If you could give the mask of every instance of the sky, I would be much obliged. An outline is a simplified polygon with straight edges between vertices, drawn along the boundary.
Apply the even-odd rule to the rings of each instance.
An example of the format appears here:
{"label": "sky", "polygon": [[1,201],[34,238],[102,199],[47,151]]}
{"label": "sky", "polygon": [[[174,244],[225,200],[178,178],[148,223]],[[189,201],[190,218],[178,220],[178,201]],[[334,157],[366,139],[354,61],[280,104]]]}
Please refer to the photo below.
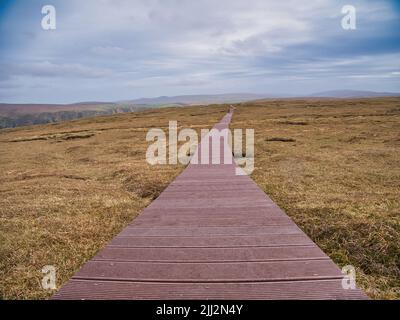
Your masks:
{"label": "sky", "polygon": [[[370,0],[291,0],[279,1],[257,0],[22,0],[0,0],[0,102],[19,103],[69,103],[81,101],[116,101],[147,97],[196,94],[243,93],[300,95],[323,91],[344,89],[400,92],[400,1]],[[352,5],[356,10],[356,30],[346,30],[341,27],[343,5]],[[43,5],[53,5],[56,10],[56,30],[43,30],[41,23],[45,15],[41,13]]]}

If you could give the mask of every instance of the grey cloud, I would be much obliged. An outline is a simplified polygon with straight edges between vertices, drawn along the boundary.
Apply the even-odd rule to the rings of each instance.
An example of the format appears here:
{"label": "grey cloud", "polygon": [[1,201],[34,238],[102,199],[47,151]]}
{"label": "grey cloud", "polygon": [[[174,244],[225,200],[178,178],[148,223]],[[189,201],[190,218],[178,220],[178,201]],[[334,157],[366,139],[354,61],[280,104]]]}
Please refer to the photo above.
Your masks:
{"label": "grey cloud", "polygon": [[11,65],[7,67],[9,74],[14,76],[18,75],[38,77],[63,77],[96,78],[102,78],[111,75],[112,73],[110,70],[98,68],[89,67],[79,64],[60,64],[52,63],[48,61],[44,61],[42,62],[37,62],[17,64]]}

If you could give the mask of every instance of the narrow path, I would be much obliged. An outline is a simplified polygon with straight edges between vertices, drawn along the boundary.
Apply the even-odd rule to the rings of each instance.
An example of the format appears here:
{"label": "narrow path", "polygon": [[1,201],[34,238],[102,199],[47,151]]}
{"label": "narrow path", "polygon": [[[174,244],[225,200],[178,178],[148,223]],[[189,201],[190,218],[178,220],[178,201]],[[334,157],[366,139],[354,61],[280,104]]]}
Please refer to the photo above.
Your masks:
{"label": "narrow path", "polygon": [[[367,299],[366,295],[358,289],[342,289],[342,274],[338,267],[296,225],[247,175],[235,175],[236,164],[227,164],[190,165],[168,187],[158,198],[91,260],[85,264],[53,298],[58,299]],[[214,128],[223,129],[229,126],[232,113],[228,113]],[[203,138],[195,157],[200,155],[207,146],[207,138]],[[220,147],[208,146],[210,150],[229,148],[222,142]]]}

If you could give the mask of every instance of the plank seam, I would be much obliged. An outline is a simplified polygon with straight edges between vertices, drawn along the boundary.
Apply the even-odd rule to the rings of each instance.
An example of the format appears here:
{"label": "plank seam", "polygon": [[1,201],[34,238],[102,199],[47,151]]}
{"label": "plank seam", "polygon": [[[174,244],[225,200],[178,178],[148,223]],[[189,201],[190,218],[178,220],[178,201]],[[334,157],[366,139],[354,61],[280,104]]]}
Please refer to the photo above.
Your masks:
{"label": "plank seam", "polygon": [[84,277],[75,276],[71,278],[75,280],[98,281],[102,281],[107,282],[111,281],[135,283],[192,283],[255,283],[264,283],[287,282],[297,282],[301,281],[306,282],[310,282],[322,280],[342,280],[344,276],[318,277],[311,278],[309,277],[287,278],[265,279],[249,279],[243,280],[231,279],[225,280],[219,279],[215,279],[190,280],[165,280],[143,279],[114,278],[110,278],[92,277],[94,278]]}
{"label": "plank seam", "polygon": [[215,264],[222,263],[249,263],[270,262],[274,262],[297,261],[325,261],[331,259],[328,257],[316,257],[312,258],[299,258],[277,259],[270,259],[248,260],[219,260],[221,261],[215,260],[138,260],[116,259],[112,258],[108,259],[94,258],[90,261],[107,262],[119,262],[123,263],[127,262],[138,263],[161,263],[159,264],[166,263],[164,264],[171,263],[193,264],[198,263],[198,264],[205,263],[211,263]]}

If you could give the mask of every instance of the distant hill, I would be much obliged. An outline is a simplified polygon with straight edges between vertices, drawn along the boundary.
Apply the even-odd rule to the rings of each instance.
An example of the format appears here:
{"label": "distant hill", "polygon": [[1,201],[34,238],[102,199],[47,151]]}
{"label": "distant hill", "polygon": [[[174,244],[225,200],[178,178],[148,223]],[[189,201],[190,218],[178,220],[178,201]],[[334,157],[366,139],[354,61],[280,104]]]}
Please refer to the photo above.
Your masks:
{"label": "distant hill", "polygon": [[203,104],[234,103],[265,98],[269,97],[267,95],[247,94],[221,94],[219,95],[188,95],[168,97],[166,96],[154,98],[145,98],[125,101],[113,102],[82,102],[71,104],[10,104],[0,103],[0,129],[7,128],[72,120],[85,117],[114,114],[124,112],[132,112],[142,110],[153,107],[161,108],[162,107],[182,107],[182,106]]}
{"label": "distant hill", "polygon": [[400,96],[400,93],[367,91],[347,90],[332,90],[334,91],[329,91],[314,93],[310,95],[306,95],[274,94],[263,94],[241,93],[226,94],[204,95],[192,95],[170,96],[164,96],[153,98],[145,98],[123,101],[118,103],[128,103],[138,105],[160,106],[161,105],[192,105],[207,104],[230,103],[237,103],[255,100],[283,98],[319,97],[340,98],[358,98],[379,97]]}
{"label": "distant hill", "polygon": [[253,100],[268,98],[273,97],[270,95],[264,94],[239,93],[234,94],[226,94],[204,95],[192,95],[170,96],[162,96],[154,98],[144,98],[126,101],[121,101],[121,103],[130,103],[142,105],[164,105],[168,104],[193,105],[206,104],[231,103],[235,103]]}
{"label": "distant hill", "polygon": [[352,90],[335,90],[331,91],[328,91],[311,94],[310,97],[321,97],[342,98],[354,98],[385,97],[400,96],[400,93],[386,92],[363,91]]}
{"label": "distant hill", "polygon": [[296,96],[285,94],[278,94],[274,95],[268,94],[237,93],[229,94],[199,95],[164,96],[153,98],[145,98],[115,102],[82,102],[71,104],[10,104],[0,103],[0,129],[5,128],[10,128],[28,125],[40,124],[72,120],[85,117],[104,115],[108,115],[125,112],[133,112],[150,108],[175,107],[182,107],[190,105],[203,105],[227,103],[237,103],[256,100],[287,98],[366,98],[380,97],[400,96],[400,93],[347,90],[336,90],[316,93],[310,95]]}
{"label": "distant hill", "polygon": [[132,112],[144,109],[146,107],[126,104],[103,103],[93,102],[95,103],[85,102],[66,105],[56,104],[8,104],[0,103],[0,129],[5,128],[10,128],[29,125],[41,124],[64,121],[93,116],[108,115],[124,112]]}

